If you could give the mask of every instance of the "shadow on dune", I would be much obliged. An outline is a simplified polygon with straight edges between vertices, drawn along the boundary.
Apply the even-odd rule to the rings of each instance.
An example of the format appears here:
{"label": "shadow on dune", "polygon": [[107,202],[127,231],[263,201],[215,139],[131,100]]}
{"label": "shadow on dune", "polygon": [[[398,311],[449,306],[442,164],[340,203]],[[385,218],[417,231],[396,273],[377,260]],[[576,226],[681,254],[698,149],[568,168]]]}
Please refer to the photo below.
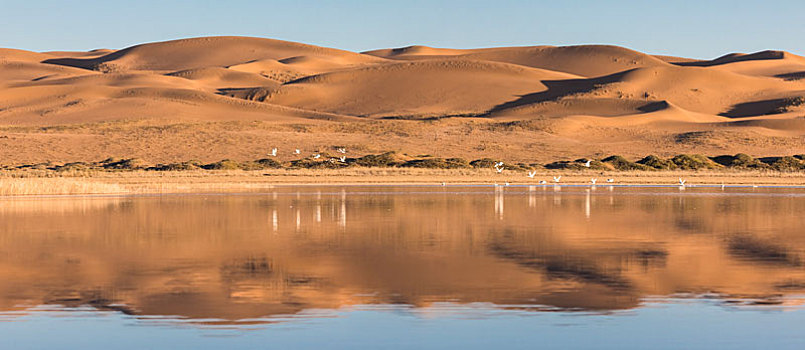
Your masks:
{"label": "shadow on dune", "polygon": [[785,113],[788,112],[788,107],[796,107],[804,102],[798,98],[779,98],[777,99],[773,99],[749,102],[741,103],[732,106],[731,110],[718,114],[721,116],[732,118],[742,118]]}
{"label": "shadow on dune", "polygon": [[784,80],[788,81],[792,81],[805,79],[805,71],[801,71],[797,72],[794,72],[775,75],[775,77],[784,79]]}
{"label": "shadow on dune", "polygon": [[113,61],[126,55],[129,51],[129,49],[126,49],[117,51],[95,58],[57,58],[44,60],[40,63],[50,64],[73,67],[103,72],[112,70],[112,67],[108,67],[104,64],[109,61]]}
{"label": "shadow on dune", "polygon": [[746,61],[762,60],[785,59],[785,52],[781,51],[768,50],[750,54],[742,54],[736,53],[728,54],[712,60],[706,61],[682,62],[673,62],[672,64],[680,66],[706,67],[732,63]]}
{"label": "shadow on dune", "polygon": [[556,100],[564,96],[589,92],[606,84],[614,83],[619,81],[627,74],[634,70],[628,70],[622,72],[602,77],[587,79],[548,80],[541,81],[547,88],[547,90],[535,93],[520,96],[518,99],[500,104],[495,106],[488,111],[487,115],[502,111],[527,105]]}
{"label": "shadow on dune", "polygon": [[655,112],[659,111],[664,110],[670,107],[670,105],[667,101],[663,100],[664,101],[651,102],[643,106],[636,108],[640,111],[646,113]]}

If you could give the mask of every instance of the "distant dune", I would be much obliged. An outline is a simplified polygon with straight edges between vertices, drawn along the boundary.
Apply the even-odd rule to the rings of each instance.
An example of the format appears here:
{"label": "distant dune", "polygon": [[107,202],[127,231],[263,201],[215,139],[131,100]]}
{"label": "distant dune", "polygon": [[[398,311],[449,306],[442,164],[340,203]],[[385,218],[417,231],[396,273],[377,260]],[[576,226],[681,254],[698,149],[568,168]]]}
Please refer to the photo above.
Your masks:
{"label": "distant dune", "polygon": [[[241,37],[205,37],[144,44],[118,50],[101,49],[84,52],[35,52],[0,48],[0,162],[93,160],[106,156],[136,156],[156,161],[182,158],[251,157],[263,155],[269,146],[306,147],[315,151],[336,143],[364,152],[392,150],[449,156],[484,155],[517,159],[690,152],[752,153],[757,156],[805,153],[805,58],[789,52],[732,53],[710,60],[646,54],[621,47],[603,45],[506,47],[475,49],[450,49],[415,46],[374,50],[360,53],[277,40]],[[159,134],[152,134],[153,128],[163,128]],[[126,138],[136,134],[149,139]]]}

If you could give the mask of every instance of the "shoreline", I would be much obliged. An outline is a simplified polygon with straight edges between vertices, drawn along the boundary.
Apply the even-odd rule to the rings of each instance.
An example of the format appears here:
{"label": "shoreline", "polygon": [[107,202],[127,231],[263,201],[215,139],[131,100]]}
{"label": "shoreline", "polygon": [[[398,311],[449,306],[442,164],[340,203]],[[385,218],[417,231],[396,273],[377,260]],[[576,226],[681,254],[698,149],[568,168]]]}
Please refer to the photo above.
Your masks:
{"label": "shoreline", "polygon": [[224,193],[251,192],[278,187],[311,186],[440,186],[492,186],[509,184],[514,187],[531,186],[554,186],[553,177],[562,176],[558,185],[570,187],[590,187],[592,178],[598,179],[596,187],[679,187],[679,178],[685,179],[687,187],[766,188],[805,188],[805,172],[747,171],[642,171],[550,170],[538,171],[533,178],[527,177],[525,172],[513,171],[498,173],[490,169],[410,169],[388,168],[351,168],[334,170],[286,169],[251,171],[183,171],[153,172],[140,171],[67,173],[41,172],[0,172],[0,198],[12,198],[40,196],[87,195],[128,195],[205,193],[209,194]]}

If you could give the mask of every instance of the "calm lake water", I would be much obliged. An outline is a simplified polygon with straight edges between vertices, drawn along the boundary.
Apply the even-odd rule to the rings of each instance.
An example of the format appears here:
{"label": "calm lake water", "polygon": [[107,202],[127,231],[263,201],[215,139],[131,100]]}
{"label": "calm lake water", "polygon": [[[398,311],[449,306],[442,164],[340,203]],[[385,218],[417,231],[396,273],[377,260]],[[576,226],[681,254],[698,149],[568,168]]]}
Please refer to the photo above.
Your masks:
{"label": "calm lake water", "polygon": [[805,349],[805,189],[756,189],[561,187],[434,187],[310,186],[276,188],[274,192],[231,195],[197,195],[0,199],[0,349],[102,349],[191,348],[195,349],[450,348],[476,349],[593,348],[683,349],[742,348]]}

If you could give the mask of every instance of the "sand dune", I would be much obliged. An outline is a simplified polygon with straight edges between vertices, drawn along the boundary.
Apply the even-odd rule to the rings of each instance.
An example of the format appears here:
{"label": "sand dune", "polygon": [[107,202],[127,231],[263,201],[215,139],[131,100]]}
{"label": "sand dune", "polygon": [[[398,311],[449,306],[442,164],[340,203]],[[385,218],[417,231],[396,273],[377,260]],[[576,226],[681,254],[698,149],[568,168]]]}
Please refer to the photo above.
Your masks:
{"label": "sand dune", "polygon": [[483,113],[498,104],[514,98],[518,95],[546,89],[541,80],[549,80],[575,78],[568,74],[501,63],[463,60],[426,60],[420,61],[391,64],[374,67],[316,75],[286,84],[265,98],[266,102],[341,114],[376,117],[436,116]]}
{"label": "sand dune", "polygon": [[142,70],[164,71],[168,70],[173,71],[204,67],[234,65],[260,59],[279,59],[300,56],[338,57],[349,61],[354,64],[380,62],[376,58],[351,52],[271,39],[236,37],[207,37],[201,38],[186,39],[140,45],[113,52],[97,58],[87,59],[52,59],[45,62],[49,63],[73,66],[88,69],[111,71]]}
{"label": "sand dune", "polygon": [[655,57],[624,48],[612,46],[598,45],[583,45],[579,46],[556,47],[548,46],[495,48],[466,50],[439,49],[423,47],[411,47],[400,49],[392,49],[369,51],[365,54],[392,59],[404,60],[427,59],[450,56],[454,58],[491,61],[508,63],[569,73],[582,76],[591,77],[610,74],[637,67],[665,66],[667,63]]}
{"label": "sand dune", "polygon": [[[605,45],[504,47],[476,49],[451,49],[420,46],[375,50],[360,53],[277,40],[242,37],[205,37],[144,44],[118,50],[32,52],[13,49],[0,50],[0,159],[98,160],[71,158],[89,154],[109,155],[104,147],[121,137],[95,130],[102,123],[143,120],[149,125],[186,124],[181,134],[173,129],[135,153],[158,162],[169,154],[175,158],[171,143],[187,141],[187,158],[225,156],[238,147],[254,147],[254,141],[301,144],[348,138],[352,149],[370,151],[395,150],[458,157],[481,150],[489,155],[516,158],[589,156],[591,152],[629,153],[640,147],[670,153],[695,149],[687,135],[698,132],[696,150],[727,153],[750,152],[756,156],[805,153],[803,119],[805,108],[805,58],[792,53],[772,50],[748,54],[730,54],[711,60],[645,54],[631,49]],[[194,123],[226,123],[231,121],[273,123],[256,129],[245,128],[207,136],[217,145],[227,144],[217,154],[208,146],[191,147]],[[10,134],[14,127],[52,127],[67,124],[84,125],[81,138],[68,131],[58,135],[29,129],[21,134]],[[82,140],[99,140],[79,153],[57,145],[73,135]],[[261,150],[235,152],[253,157],[265,154]],[[525,123],[510,132],[509,123]],[[300,130],[319,130],[322,135]],[[538,145],[540,154],[529,149]]]}
{"label": "sand dune", "polygon": [[773,77],[780,78],[786,80],[796,80],[801,78],[796,74],[805,71],[805,58],[788,52],[780,51],[773,51],[769,50],[750,54],[730,54],[708,61],[673,62],[679,66],[704,67],[711,67],[720,69],[735,73],[754,76]]}

